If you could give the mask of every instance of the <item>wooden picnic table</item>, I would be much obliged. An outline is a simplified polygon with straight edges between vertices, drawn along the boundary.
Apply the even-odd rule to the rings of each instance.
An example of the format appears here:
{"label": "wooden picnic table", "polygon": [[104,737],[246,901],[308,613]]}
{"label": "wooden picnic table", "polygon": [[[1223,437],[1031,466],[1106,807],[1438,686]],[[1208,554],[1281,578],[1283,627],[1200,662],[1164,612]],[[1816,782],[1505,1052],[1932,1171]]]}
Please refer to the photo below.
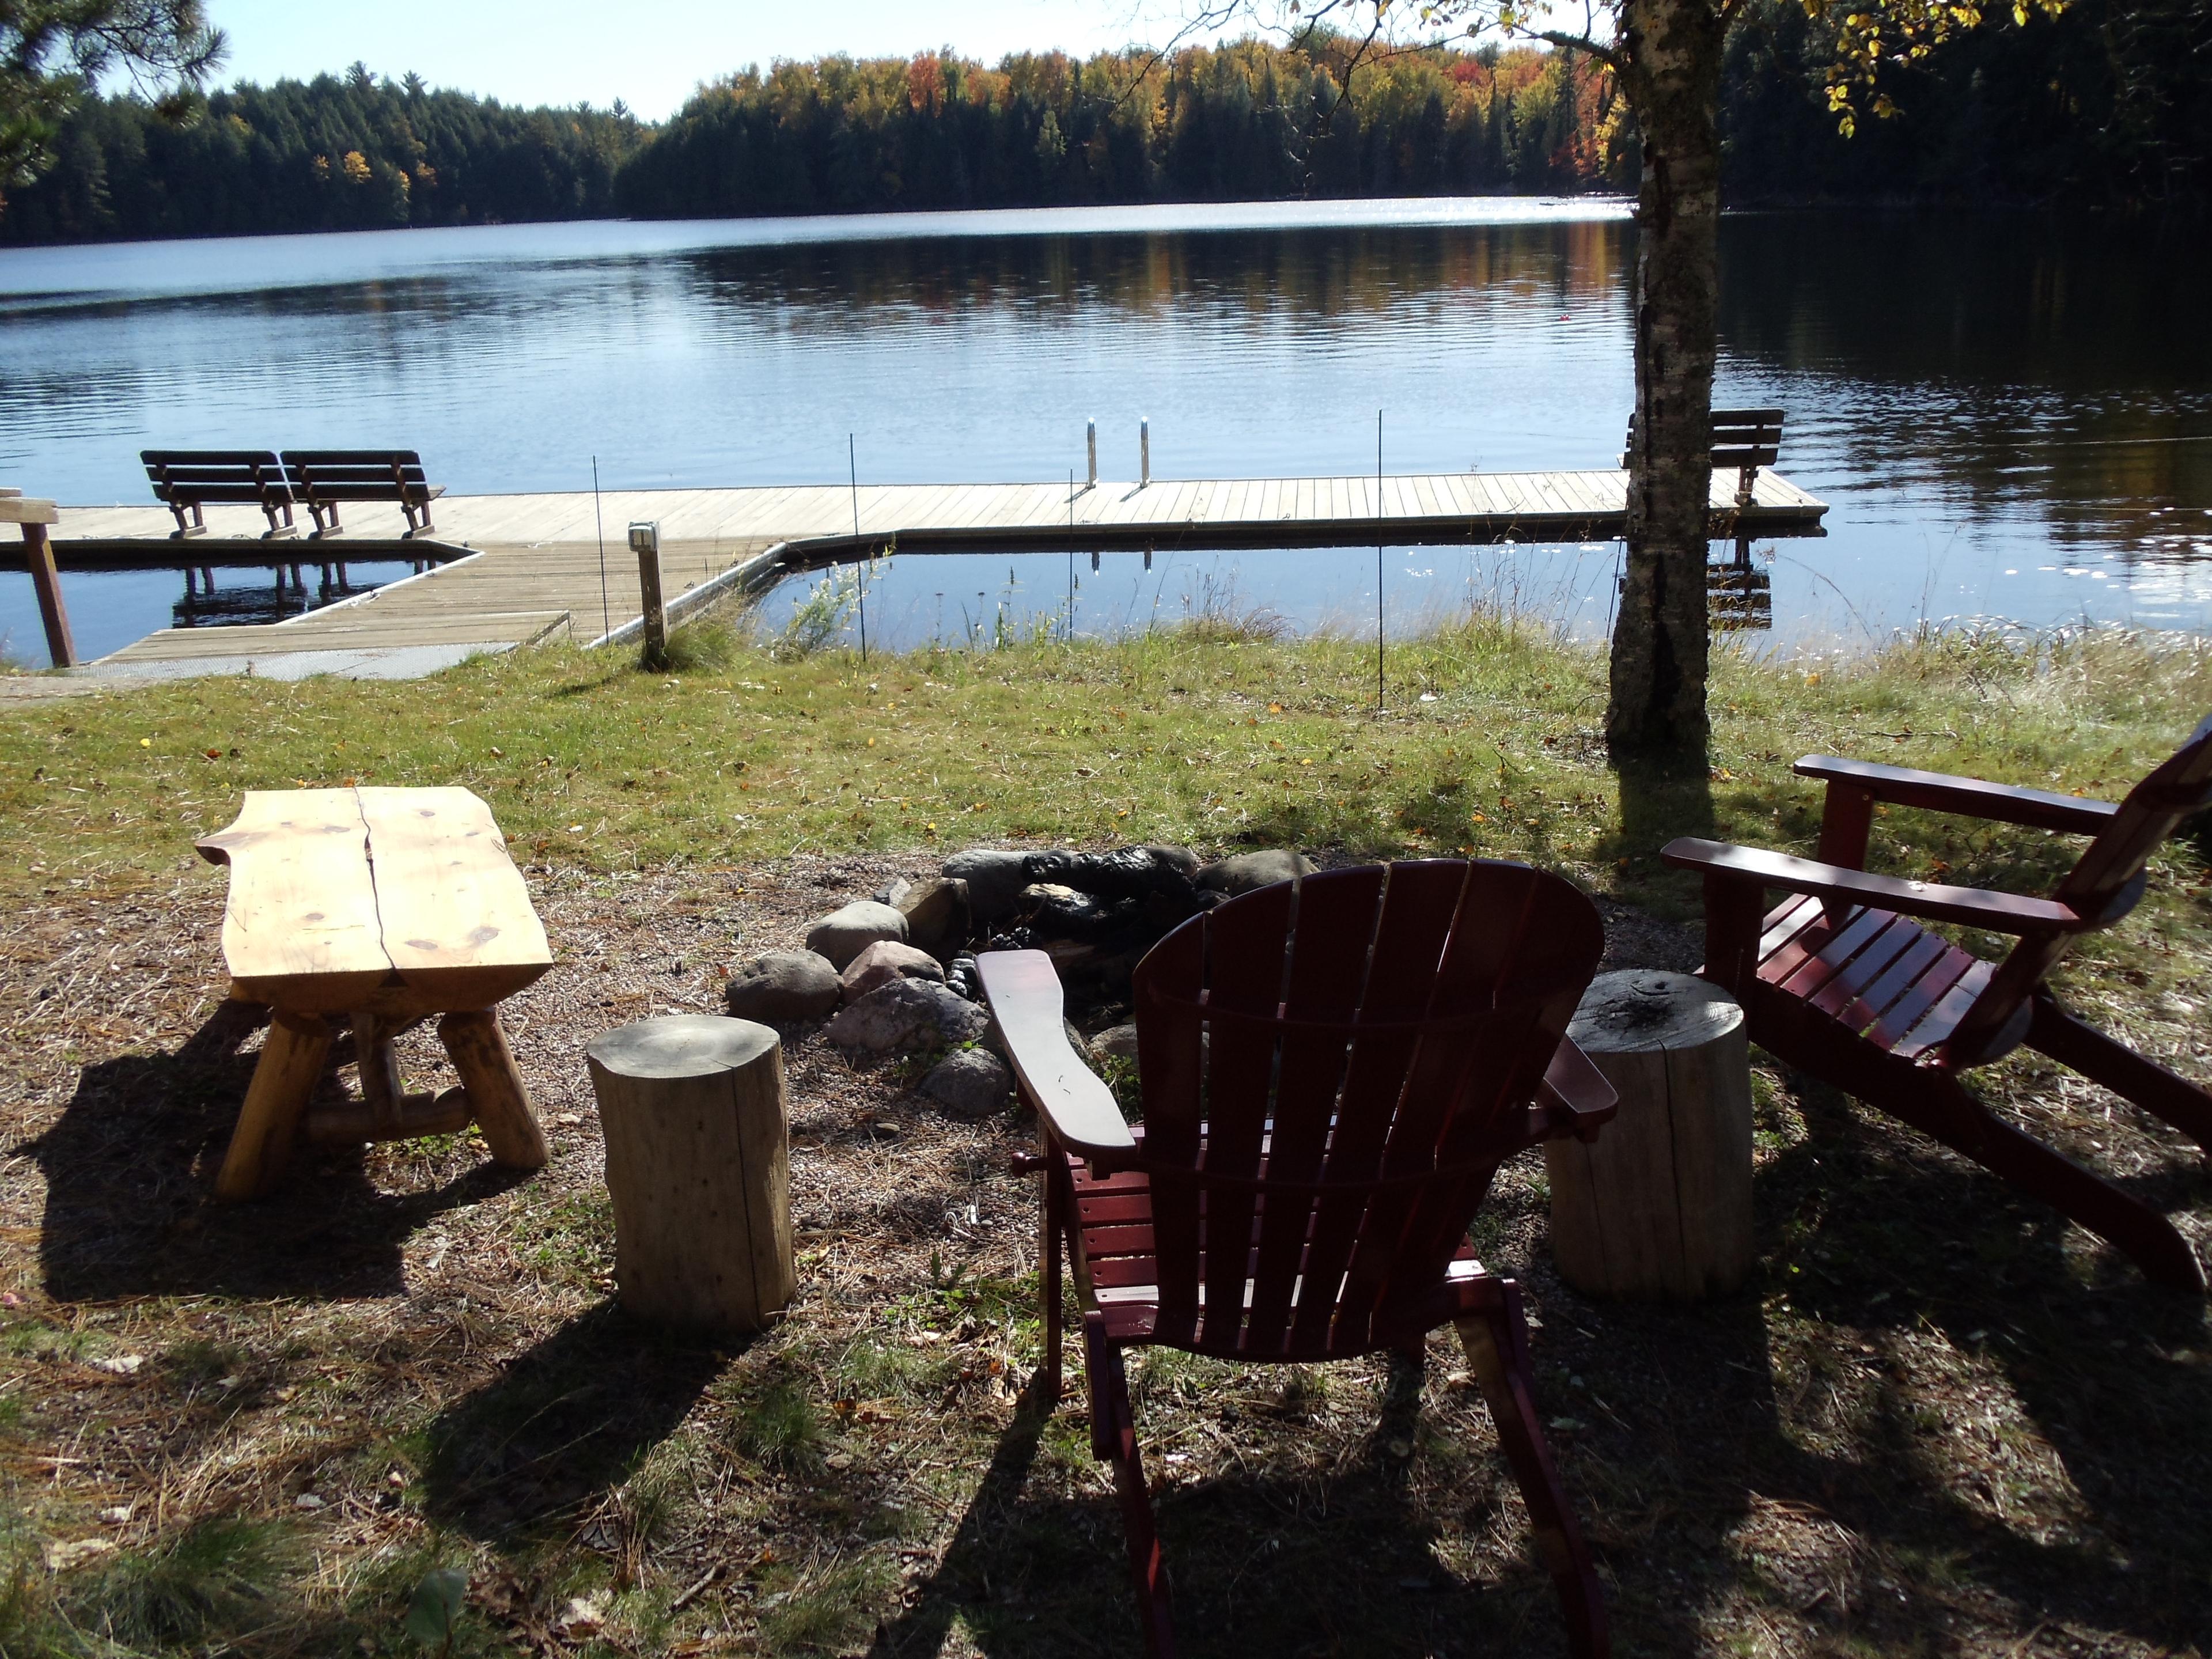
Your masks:
{"label": "wooden picnic table", "polygon": [[[215,1189],[226,1200],[258,1196],[276,1182],[296,1140],[354,1142],[454,1132],[476,1122],[497,1163],[524,1170],[543,1167],[549,1153],[495,1010],[499,1002],[535,981],[552,963],[544,931],[488,806],[463,787],[363,787],[248,793],[235,822],[196,844],[204,858],[231,866],[222,941],[234,1000],[270,1006],[272,1023]],[[432,1016],[462,1085],[435,1096],[405,1094],[392,1045],[395,1036]],[[332,1041],[331,1016],[349,1020],[361,1073],[361,1100],[310,1109]]]}

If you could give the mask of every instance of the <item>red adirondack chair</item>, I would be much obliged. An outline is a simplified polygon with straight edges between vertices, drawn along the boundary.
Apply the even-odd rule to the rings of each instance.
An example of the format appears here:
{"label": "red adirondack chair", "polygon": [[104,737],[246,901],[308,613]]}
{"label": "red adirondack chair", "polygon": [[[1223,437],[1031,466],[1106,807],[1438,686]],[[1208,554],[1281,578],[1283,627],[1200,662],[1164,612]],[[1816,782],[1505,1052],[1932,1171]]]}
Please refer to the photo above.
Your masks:
{"label": "red adirondack chair", "polygon": [[[2083,1023],[2058,1003],[2044,980],[2077,937],[2123,918],[2142,896],[2148,860],[2184,818],[2212,804],[2212,718],[2118,804],[1817,755],[1799,760],[1796,772],[1828,781],[1818,861],[1692,838],[1675,840],[1662,853],[1669,863],[1704,872],[1707,942],[1705,976],[1730,990],[1746,1007],[1750,1037],[1786,1061],[1909,1123],[2047,1202],[2131,1256],[2152,1281],[2203,1294],[2205,1273],[2189,1246],[2161,1213],[1987,1111],[1959,1079],[2023,1043],[2067,1065],[2185,1132],[2212,1152],[2212,1094]],[[2094,837],[2049,899],[1870,875],[1863,870],[1875,803],[1886,802]],[[1913,918],[2014,935],[2018,942],[1999,963],[1977,959]],[[1764,907],[1769,889],[1791,896],[1770,913]]]}
{"label": "red adirondack chair", "polygon": [[1603,1606],[1536,1415],[1517,1285],[1482,1268],[1465,1238],[1501,1161],[1555,1133],[1592,1134],[1613,1109],[1613,1091],[1563,1034],[1602,950],[1595,907],[1566,881],[1515,864],[1431,861],[1341,870],[1249,892],[1183,924],[1149,952],[1133,975],[1144,1126],[1133,1130],[1064,1036],[1061,991],[1048,957],[1037,951],[985,954],[978,969],[1043,1139],[1045,1387],[1060,1388],[1061,1244],[1067,1249],[1082,1310],[1095,1456],[1114,1463],[1148,1652],[1173,1652],[1168,1586],[1145,1482],[1121,1354],[1153,1343],[1242,1363],[1328,1361],[1390,1348],[1418,1355],[1429,1330],[1456,1323],[1559,1590],[1574,1653],[1598,1656],[1607,1650]]}

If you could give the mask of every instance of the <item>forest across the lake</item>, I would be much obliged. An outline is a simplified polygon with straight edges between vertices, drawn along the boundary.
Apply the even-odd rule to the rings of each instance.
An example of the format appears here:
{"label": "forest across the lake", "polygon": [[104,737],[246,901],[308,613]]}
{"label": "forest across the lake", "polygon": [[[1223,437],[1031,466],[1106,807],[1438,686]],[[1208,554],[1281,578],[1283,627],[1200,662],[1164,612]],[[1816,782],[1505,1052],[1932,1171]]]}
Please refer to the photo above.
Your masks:
{"label": "forest across the lake", "polygon": [[[27,243],[612,217],[693,217],[1137,203],[1632,190],[1637,134],[1603,65],[1586,57],[1511,46],[1363,54],[1354,41],[1322,35],[1296,49],[1255,40],[1172,53],[1013,54],[991,67],[948,53],[777,63],[710,82],[665,124],[643,123],[623,106],[525,109],[355,67],[349,73],[217,91],[181,125],[131,96],[91,98],[66,123],[51,172],[5,196],[0,241]],[[2002,20],[1898,69],[1888,85],[1897,112],[1844,137],[1826,102],[1831,29],[1793,0],[1758,0],[1733,36],[1722,98],[1725,198],[1735,205],[1898,200],[2203,210],[2212,197],[2212,0],[2079,0],[2058,15]]]}

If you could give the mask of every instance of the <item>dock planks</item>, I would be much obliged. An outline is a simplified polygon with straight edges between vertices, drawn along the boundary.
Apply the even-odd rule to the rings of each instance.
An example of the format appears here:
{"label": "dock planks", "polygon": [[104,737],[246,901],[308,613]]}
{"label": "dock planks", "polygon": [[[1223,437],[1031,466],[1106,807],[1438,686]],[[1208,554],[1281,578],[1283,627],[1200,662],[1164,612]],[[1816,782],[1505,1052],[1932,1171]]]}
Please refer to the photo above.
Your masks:
{"label": "dock planks", "polygon": [[[164,630],[111,655],[108,664],[480,641],[489,648],[526,641],[546,617],[568,613],[567,632],[587,640],[636,617],[639,585],[624,532],[633,519],[659,522],[666,583],[672,598],[781,543],[794,567],[828,562],[895,541],[899,551],[1058,550],[1579,542],[1618,538],[1625,522],[1626,473],[1606,470],[1515,473],[1316,478],[1109,482],[1066,483],[872,485],[858,491],[860,536],[854,537],[854,491],[842,484],[607,491],[595,502],[589,492],[443,497],[437,505],[439,553],[469,555],[361,598],[272,625]],[[174,540],[167,508],[151,505],[64,509],[53,541],[58,559],[168,567],[258,547],[270,560],[303,566],[418,556],[430,550],[403,539],[397,507],[359,510],[341,538],[266,543],[257,508],[210,507],[207,538]],[[1712,475],[1714,536],[1818,537],[1826,505],[1770,470],[1759,472],[1750,507],[1737,509],[1734,470]],[[598,525],[606,532],[604,606]]]}

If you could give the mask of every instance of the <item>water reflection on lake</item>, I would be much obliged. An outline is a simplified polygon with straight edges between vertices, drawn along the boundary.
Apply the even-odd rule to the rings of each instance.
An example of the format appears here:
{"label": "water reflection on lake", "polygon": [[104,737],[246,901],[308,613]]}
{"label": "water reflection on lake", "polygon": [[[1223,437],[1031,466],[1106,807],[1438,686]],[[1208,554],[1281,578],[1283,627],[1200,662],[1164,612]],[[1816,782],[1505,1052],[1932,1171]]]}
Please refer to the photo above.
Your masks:
{"label": "water reflection on lake", "polygon": [[[1156,477],[1370,473],[1378,408],[1391,471],[1607,465],[1628,409],[1632,229],[1615,204],[1434,202],[669,226],[590,224],[0,253],[0,478],[72,502],[146,499],[136,451],[151,446],[409,444],[453,492],[588,488],[593,455],[611,486],[842,482],[852,432],[864,479],[894,482],[1058,478],[1083,470],[1083,421],[1097,417],[1106,476],[1134,476],[1138,419],[1150,417]],[[1782,471],[1832,504],[1827,539],[1777,544],[1771,571],[1777,639],[1863,641],[1924,617],[1991,615],[2043,627],[2087,617],[2198,629],[2212,618],[2212,320],[2193,291],[2202,250],[2115,227],[2057,228],[2039,221],[1828,215],[1738,216],[1724,222],[1720,398],[1788,409]],[[1079,561],[1078,626],[1175,613],[1224,584],[1304,628],[1373,621],[1373,550],[1333,554],[1164,550],[1151,573],[1127,554]],[[1384,598],[1402,627],[1474,591],[1602,631],[1617,549],[1397,550],[1385,559]],[[895,642],[956,635],[958,612],[1011,598],[1032,619],[1066,604],[1065,560],[986,558],[902,556],[871,587],[872,634]],[[167,622],[165,599],[103,608],[104,649]],[[20,653],[39,637],[25,580],[0,577],[0,626]]]}

